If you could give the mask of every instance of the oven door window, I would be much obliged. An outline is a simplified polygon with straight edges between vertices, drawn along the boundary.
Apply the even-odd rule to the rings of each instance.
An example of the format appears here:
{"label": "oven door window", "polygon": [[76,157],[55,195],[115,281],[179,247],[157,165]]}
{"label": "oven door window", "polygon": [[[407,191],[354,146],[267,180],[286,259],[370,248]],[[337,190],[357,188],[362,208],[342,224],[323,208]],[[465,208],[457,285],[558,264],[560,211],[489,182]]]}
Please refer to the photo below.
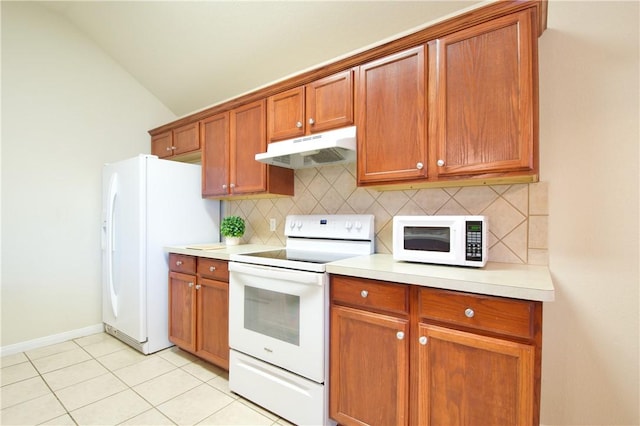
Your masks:
{"label": "oven door window", "polygon": [[447,253],[451,251],[451,228],[449,227],[406,226],[404,229],[404,250],[435,252],[443,252]]}
{"label": "oven door window", "polygon": [[244,327],[255,332],[298,346],[300,342],[300,297],[298,296],[249,286],[245,286],[244,297]]}

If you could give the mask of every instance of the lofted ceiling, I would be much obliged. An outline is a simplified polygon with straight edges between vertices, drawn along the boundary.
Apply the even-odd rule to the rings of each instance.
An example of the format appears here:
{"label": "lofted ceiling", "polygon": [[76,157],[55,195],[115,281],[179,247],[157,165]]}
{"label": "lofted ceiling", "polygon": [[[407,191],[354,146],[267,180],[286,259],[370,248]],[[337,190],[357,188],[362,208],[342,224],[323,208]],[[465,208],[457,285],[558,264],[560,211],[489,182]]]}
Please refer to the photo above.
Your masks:
{"label": "lofted ceiling", "polygon": [[356,52],[464,9],[478,5],[480,1],[257,1],[47,1],[40,4],[67,19],[100,47],[179,117],[200,110],[340,57]]}

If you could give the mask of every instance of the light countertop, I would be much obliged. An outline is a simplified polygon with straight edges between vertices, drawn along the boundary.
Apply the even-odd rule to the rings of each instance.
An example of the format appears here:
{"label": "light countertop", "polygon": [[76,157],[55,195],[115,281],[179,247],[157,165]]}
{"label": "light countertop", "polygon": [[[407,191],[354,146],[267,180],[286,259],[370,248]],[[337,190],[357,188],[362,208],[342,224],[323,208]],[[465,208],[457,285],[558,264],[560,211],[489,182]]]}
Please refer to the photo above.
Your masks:
{"label": "light countertop", "polygon": [[391,254],[374,254],[367,256],[363,256],[337,261],[327,264],[327,272],[335,274],[424,286],[482,294],[546,302],[554,300],[555,292],[549,269],[544,266],[488,262],[484,268],[475,268],[433,265],[395,261]]}
{"label": "light countertop", "polygon": [[165,247],[164,250],[169,253],[181,254],[223,260],[230,260],[230,256],[233,254],[240,254],[245,253],[280,249],[284,247],[280,246],[273,246],[257,244],[243,244],[232,246],[227,246],[223,243],[199,244],[180,246],[173,246]]}
{"label": "light countertop", "polygon": [[[484,268],[478,268],[432,265],[395,261],[391,254],[371,254],[328,263],[326,267],[328,273],[439,288],[481,294],[546,302],[555,300],[555,292],[549,269],[545,266],[489,262]],[[254,244],[243,244],[235,246],[225,246],[223,242],[209,244],[165,247],[165,252],[224,260],[230,260],[230,255],[235,254],[279,249],[283,247]]]}

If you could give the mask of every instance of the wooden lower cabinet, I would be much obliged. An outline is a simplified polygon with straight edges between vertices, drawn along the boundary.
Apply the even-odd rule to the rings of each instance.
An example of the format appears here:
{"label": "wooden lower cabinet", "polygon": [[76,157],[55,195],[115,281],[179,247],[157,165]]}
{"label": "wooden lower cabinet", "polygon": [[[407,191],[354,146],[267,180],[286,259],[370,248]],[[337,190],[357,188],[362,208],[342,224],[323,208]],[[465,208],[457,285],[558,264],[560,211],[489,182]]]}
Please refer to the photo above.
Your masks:
{"label": "wooden lower cabinet", "polygon": [[[169,340],[181,348],[225,369],[229,368],[228,322],[228,270],[226,261],[185,256],[195,260],[193,264],[194,274],[190,274],[170,271],[169,278]],[[170,267],[175,261],[179,255],[170,256]]]}
{"label": "wooden lower cabinet", "polygon": [[425,344],[419,344],[417,368],[418,419],[416,424],[423,425],[463,424],[470,425],[523,425],[532,424],[533,412],[534,369],[535,353],[534,346],[421,323],[418,328],[420,338],[426,337]]}
{"label": "wooden lower cabinet", "polygon": [[195,325],[196,295],[194,291],[196,276],[171,271],[169,274],[169,340],[173,343],[187,351],[195,352],[195,345],[196,329]]}
{"label": "wooden lower cabinet", "polygon": [[[331,276],[330,382],[330,417],[342,425],[535,425],[539,422],[542,303],[466,293],[342,276]],[[407,312],[397,308],[401,295],[399,286],[405,288]]]}
{"label": "wooden lower cabinet", "polygon": [[337,306],[332,309],[331,315],[332,329],[330,346],[331,350],[330,409],[330,416],[340,424],[402,425],[407,423],[408,409],[408,320],[346,307]]}

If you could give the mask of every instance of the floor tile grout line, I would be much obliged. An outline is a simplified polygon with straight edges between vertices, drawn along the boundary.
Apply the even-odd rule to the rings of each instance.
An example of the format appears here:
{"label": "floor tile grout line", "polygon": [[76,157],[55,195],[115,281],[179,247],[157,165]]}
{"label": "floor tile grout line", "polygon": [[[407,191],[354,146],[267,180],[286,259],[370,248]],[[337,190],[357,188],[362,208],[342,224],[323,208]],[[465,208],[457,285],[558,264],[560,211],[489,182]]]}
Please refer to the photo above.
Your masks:
{"label": "floor tile grout line", "polygon": [[[197,422],[196,424],[200,424],[209,417],[212,416],[236,402],[265,417],[265,414],[243,401],[251,402],[236,394],[229,395],[229,393],[213,385],[210,381],[220,378],[227,380],[224,376],[224,372],[220,371],[213,371],[209,370],[214,376],[206,380],[199,377],[190,371],[184,368],[193,364],[203,364],[201,359],[190,359],[186,362],[178,365],[159,355],[161,351],[150,355],[160,357],[173,366],[171,370],[132,386],[116,375],[115,372],[125,367],[113,369],[104,364],[97,358],[106,356],[117,352],[121,350],[127,350],[130,348],[125,347],[115,351],[100,355],[99,357],[94,355],[83,346],[78,343],[75,339],[70,339],[74,344],[88,354],[90,358],[85,360],[73,363],[57,369],[45,372],[41,372],[36,366],[31,358],[24,351],[25,362],[29,363],[37,374],[13,383],[17,383],[37,377],[44,382],[47,389],[57,400],[64,412],[53,417],[45,421],[45,423],[65,415],[77,426],[78,423],[72,414],[72,412],[111,397],[120,393],[130,390],[151,406],[149,408],[127,419],[122,420],[119,424],[126,422],[150,410],[155,410],[172,423],[177,424],[162,411],[158,407],[163,404],[172,400],[186,393],[203,384],[220,393],[233,398],[230,402]],[[111,374],[126,387],[119,391],[82,406],[70,411],[62,402],[56,393],[73,385],[66,386],[54,391],[43,375],[76,365],[91,361],[95,361],[107,371],[104,374],[75,383],[74,385],[88,381],[107,374]],[[199,384],[179,394],[173,396],[166,401],[156,404],[148,400],[134,389],[134,387],[175,371],[180,370],[198,380]],[[272,420],[269,416],[270,425],[279,425],[281,418],[272,412],[271,414],[276,418]],[[68,350],[46,356],[49,356],[71,351],[77,348]],[[35,397],[21,402],[16,405],[35,399]],[[141,362],[148,358],[141,358]],[[138,364],[136,362],[127,366]],[[219,368],[212,364],[216,370]]]}

